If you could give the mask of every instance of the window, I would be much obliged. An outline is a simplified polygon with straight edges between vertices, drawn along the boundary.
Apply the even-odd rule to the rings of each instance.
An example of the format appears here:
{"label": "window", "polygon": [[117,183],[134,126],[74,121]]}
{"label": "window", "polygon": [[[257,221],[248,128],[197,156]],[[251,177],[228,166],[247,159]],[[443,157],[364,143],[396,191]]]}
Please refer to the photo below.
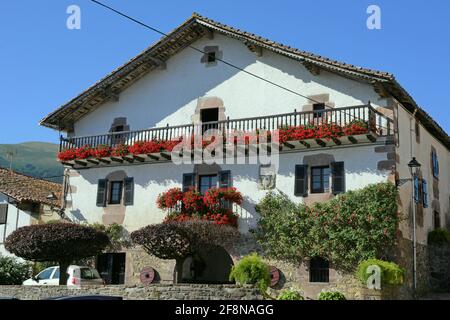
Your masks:
{"label": "window", "polygon": [[321,118],[323,115],[323,110],[325,110],[325,104],[323,103],[316,103],[318,104],[313,104],[313,109],[314,113],[313,114],[313,118]]}
{"label": "window", "polygon": [[207,55],[207,62],[210,63],[215,62],[216,60],[216,52],[208,52]]}
{"label": "window", "polygon": [[119,125],[115,127],[114,126],[113,132],[120,132],[124,131],[124,127],[123,125]]}
{"label": "window", "polygon": [[330,170],[329,166],[324,166],[322,167],[312,167],[311,170],[311,193],[324,193],[329,192],[330,176]]}
{"label": "window", "polygon": [[52,277],[52,279],[59,279],[60,275],[60,271],[59,267],[57,267]]}
{"label": "window", "polygon": [[416,122],[415,125],[415,130],[416,142],[419,143],[420,141],[420,127],[418,122]]}
{"label": "window", "polygon": [[49,268],[47,269],[46,269],[40,273],[38,274],[37,279],[40,280],[45,280],[50,279],[51,276],[54,270],[54,268]]}
{"label": "window", "polygon": [[203,175],[199,177],[199,191],[202,195],[203,194],[208,190],[214,187],[217,187],[217,181],[218,183],[217,175]]}
{"label": "window", "polygon": [[121,181],[114,181],[110,182],[110,195],[109,204],[120,204],[121,202],[122,196],[122,192],[123,182]]}
{"label": "window", "polygon": [[312,282],[329,282],[329,263],[327,260],[320,257],[315,257],[310,260],[309,273],[309,281]]}
{"label": "window", "polygon": [[437,229],[441,227],[440,220],[440,216],[439,212],[435,211],[433,213],[433,223],[434,229]]}
{"label": "window", "polygon": [[219,113],[219,108],[211,108],[207,109],[202,109],[201,112],[201,122],[205,124],[202,125],[202,133],[210,129],[217,129],[218,127]]}

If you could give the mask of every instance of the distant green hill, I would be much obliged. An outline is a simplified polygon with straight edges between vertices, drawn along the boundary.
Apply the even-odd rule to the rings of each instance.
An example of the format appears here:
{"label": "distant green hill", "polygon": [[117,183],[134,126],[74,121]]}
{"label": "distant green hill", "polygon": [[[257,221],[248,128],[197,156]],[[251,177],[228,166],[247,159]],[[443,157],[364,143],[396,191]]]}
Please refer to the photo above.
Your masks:
{"label": "distant green hill", "polygon": [[9,168],[10,163],[8,159],[7,152],[14,152],[13,163],[13,170],[25,174],[41,178],[60,176],[60,177],[49,179],[50,181],[61,182],[63,173],[63,167],[56,159],[59,146],[56,144],[41,142],[25,142],[27,143],[15,144],[0,144],[0,167]]}

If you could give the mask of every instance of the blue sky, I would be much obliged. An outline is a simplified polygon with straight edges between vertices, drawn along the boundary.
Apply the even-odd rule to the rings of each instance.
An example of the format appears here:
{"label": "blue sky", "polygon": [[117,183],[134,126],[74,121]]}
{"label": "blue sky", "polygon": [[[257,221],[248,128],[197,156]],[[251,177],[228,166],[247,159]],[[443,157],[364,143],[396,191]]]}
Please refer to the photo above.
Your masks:
{"label": "blue sky", "polygon": [[[415,1],[362,0],[266,1],[189,1],[101,0],[167,33],[186,19],[194,11],[211,18],[294,47],[353,64],[394,73],[399,81],[415,99],[446,131],[450,133],[450,114],[448,110],[450,102],[450,44],[448,40],[450,33],[450,2],[441,0]],[[159,35],[111,13],[87,0],[0,1],[0,68],[2,75],[0,79],[1,96],[0,105],[2,124],[0,131],[0,143],[16,143],[28,141],[58,142],[58,131],[39,127],[38,121],[47,114],[75,96],[109,72],[141,51],[158,39]],[[381,9],[382,30],[370,30],[366,28],[367,6],[376,3]],[[71,3],[81,7],[81,30],[67,30],[66,25],[66,9]]]}

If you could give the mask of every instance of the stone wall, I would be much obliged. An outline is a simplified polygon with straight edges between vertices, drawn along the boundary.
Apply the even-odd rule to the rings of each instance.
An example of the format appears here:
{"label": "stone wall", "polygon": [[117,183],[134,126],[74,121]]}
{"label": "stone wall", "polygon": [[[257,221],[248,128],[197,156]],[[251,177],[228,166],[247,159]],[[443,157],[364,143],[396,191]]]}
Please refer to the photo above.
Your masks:
{"label": "stone wall", "polygon": [[450,292],[450,246],[437,246],[432,245],[428,246],[429,272],[430,272],[429,276],[430,286],[433,291],[446,292]]}
{"label": "stone wall", "polygon": [[259,289],[252,286],[218,285],[178,285],[156,284],[147,286],[88,286],[77,289],[71,289],[64,286],[0,286],[0,297],[14,297],[23,300],[38,300],[53,297],[72,295],[95,295],[120,296],[127,300],[261,300],[262,298]]}

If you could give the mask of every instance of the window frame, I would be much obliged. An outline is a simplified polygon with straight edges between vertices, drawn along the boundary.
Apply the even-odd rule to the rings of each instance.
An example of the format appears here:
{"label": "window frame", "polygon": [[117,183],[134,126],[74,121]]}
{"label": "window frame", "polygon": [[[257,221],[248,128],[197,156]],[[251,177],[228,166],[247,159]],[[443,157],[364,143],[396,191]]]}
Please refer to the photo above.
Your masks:
{"label": "window frame", "polygon": [[[331,169],[329,165],[325,166],[317,166],[311,167],[311,171],[310,192],[312,194],[329,193],[330,191],[330,185]],[[320,172],[320,188],[315,190],[314,185],[314,179],[315,175],[314,174],[314,170],[318,170],[319,168]],[[324,170],[328,168],[328,190],[325,190],[325,185]]]}
{"label": "window frame", "polygon": [[203,177],[208,177],[210,178],[209,185],[212,185],[211,180],[214,176],[216,178],[216,182],[215,186],[212,186],[206,190],[205,191],[205,192],[210,189],[216,187],[217,189],[219,181],[219,177],[218,174],[205,174],[203,175],[199,175],[198,178],[198,192],[202,193],[200,194],[205,194],[203,193],[202,192],[202,184],[201,182]]}
{"label": "window frame", "polygon": [[[329,261],[321,257],[315,257],[310,259],[309,264],[309,282],[312,283],[329,283],[330,281],[330,265]],[[312,263],[314,261],[317,263]]]}
{"label": "window frame", "polygon": [[[326,108],[325,103],[314,103],[312,107],[313,115],[313,119],[322,118],[325,110],[326,110]],[[316,109],[317,107],[321,107],[321,109]]]}
{"label": "window frame", "polygon": [[[111,205],[117,205],[122,203],[123,195],[123,181],[109,181],[109,189],[108,187],[109,195],[108,204]],[[118,184],[120,185],[119,194],[119,199],[113,201],[113,186]]]}

